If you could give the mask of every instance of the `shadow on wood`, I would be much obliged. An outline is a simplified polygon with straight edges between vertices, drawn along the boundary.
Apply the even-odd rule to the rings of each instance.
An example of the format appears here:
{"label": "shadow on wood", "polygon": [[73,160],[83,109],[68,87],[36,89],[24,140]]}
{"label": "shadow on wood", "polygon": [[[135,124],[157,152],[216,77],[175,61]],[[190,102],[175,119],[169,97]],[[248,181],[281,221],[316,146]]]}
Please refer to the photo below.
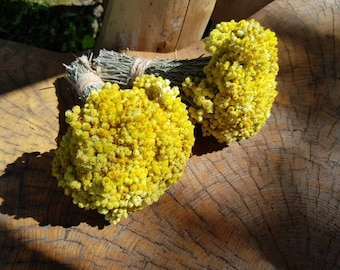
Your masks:
{"label": "shadow on wood", "polygon": [[56,53],[51,54],[49,50],[44,50],[21,44],[14,42],[3,40],[0,39],[0,57],[2,65],[0,67],[0,77],[1,83],[0,94],[1,94],[38,82],[43,81],[44,79],[52,77],[65,72],[65,70],[62,63],[66,63],[71,62],[74,57],[70,54]]}
{"label": "shadow on wood", "polygon": [[[20,268],[18,265],[23,265],[22,269],[28,269],[24,265],[27,260],[35,261],[34,265],[34,269],[46,269],[46,265],[50,269],[64,269],[66,270],[71,269],[75,269],[71,266],[67,265],[67,263],[59,262],[58,259],[51,258],[48,253],[44,252],[38,251],[27,246],[21,238],[16,232],[10,231],[7,227],[0,223],[0,234],[2,232],[1,242],[1,250],[0,263],[3,269],[8,269],[13,268],[8,265],[15,263],[17,269]],[[14,248],[17,252],[13,252]]]}
{"label": "shadow on wood", "polygon": [[56,179],[51,176],[51,164],[54,150],[46,153],[25,153],[14,162],[8,165],[6,169],[5,174],[0,177],[0,182],[2,187],[0,191],[0,196],[3,200],[0,210],[1,213],[12,216],[16,219],[31,218],[38,222],[40,226],[48,226],[46,225],[67,227],[76,226],[83,222],[96,227],[101,228],[109,224],[104,218],[95,211],[86,211],[78,207],[72,203],[72,198],[65,196],[62,189],[58,187]]}

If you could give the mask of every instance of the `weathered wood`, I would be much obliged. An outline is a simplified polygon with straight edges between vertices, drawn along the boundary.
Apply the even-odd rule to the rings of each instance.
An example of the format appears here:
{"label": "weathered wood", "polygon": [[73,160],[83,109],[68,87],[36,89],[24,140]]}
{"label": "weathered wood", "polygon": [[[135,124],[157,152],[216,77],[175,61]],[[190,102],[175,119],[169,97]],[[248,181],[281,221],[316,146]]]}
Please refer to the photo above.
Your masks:
{"label": "weathered wood", "polygon": [[236,20],[245,19],[249,17],[255,13],[260,10],[266,5],[274,0],[255,0],[257,1],[249,0],[216,0],[216,4],[211,17],[212,22],[215,24],[222,21],[228,21],[233,19]]}
{"label": "weathered wood", "polygon": [[[153,205],[133,214],[116,226],[108,225],[101,216],[92,211],[86,212],[74,206],[69,198],[65,197],[50,174],[50,164],[60,127],[57,116],[73,103],[64,80],[60,79],[62,70],[61,63],[71,57],[35,49],[4,41],[0,42],[0,58],[2,63],[0,77],[1,138],[0,143],[0,269],[127,269],[259,269],[340,269],[340,246],[339,232],[340,170],[340,49],[340,2],[335,0],[275,0],[252,17],[277,33],[279,41],[280,72],[278,78],[279,95],[272,111],[272,116],[258,135],[242,142],[233,143],[221,150],[206,154],[200,153],[190,158],[184,177]],[[194,57],[203,52],[195,46],[179,52],[179,58]]]}
{"label": "weathered wood", "polygon": [[108,1],[104,16],[103,25],[99,34],[96,44],[97,49],[105,48],[120,51],[128,49],[133,50],[157,52],[169,52],[186,47],[200,40],[208,23],[216,2],[215,0],[176,1],[170,0],[141,0],[137,1],[129,0],[116,0],[114,1]]}

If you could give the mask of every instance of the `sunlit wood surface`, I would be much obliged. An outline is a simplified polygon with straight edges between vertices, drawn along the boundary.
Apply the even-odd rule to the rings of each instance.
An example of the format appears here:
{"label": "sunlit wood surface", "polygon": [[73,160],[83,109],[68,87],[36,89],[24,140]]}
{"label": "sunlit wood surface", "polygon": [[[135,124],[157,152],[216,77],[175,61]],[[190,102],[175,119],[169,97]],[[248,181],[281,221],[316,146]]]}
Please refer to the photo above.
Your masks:
{"label": "sunlit wood surface", "polygon": [[[0,123],[1,129],[0,154],[0,269],[340,269],[340,73],[340,3],[336,0],[276,0],[254,15],[260,23],[276,32],[279,40],[280,72],[278,78],[279,95],[273,108],[271,117],[258,135],[247,140],[219,149],[210,141],[198,140],[182,180],[151,206],[133,214],[116,226],[110,225],[96,212],[80,210],[63,193],[50,173],[50,165],[56,145],[56,138],[64,127],[63,112],[74,104],[69,85],[65,82],[62,63],[70,63],[75,56],[49,52],[6,41],[0,41]],[[192,58],[203,53],[199,43],[179,52],[177,56]],[[151,58],[157,55],[147,54]]]}

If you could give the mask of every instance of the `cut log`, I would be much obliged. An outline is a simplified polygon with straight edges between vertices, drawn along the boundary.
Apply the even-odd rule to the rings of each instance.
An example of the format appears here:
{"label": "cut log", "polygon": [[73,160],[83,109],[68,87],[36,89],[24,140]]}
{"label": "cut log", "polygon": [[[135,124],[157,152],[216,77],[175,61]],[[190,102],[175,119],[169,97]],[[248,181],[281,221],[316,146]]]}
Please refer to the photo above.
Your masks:
{"label": "cut log", "polygon": [[206,28],[215,5],[215,0],[176,1],[170,0],[141,0],[137,1],[129,0],[117,0],[113,1],[108,1],[106,8],[102,27],[98,37],[96,47],[98,50],[104,48],[119,51],[128,49],[133,50],[157,52],[169,52],[184,48],[195,42],[200,41]]}
{"label": "cut log", "polygon": [[[57,118],[75,102],[63,77],[62,62],[70,63],[73,56],[53,53],[4,41],[0,41],[0,89],[1,131],[0,152],[0,269],[249,269],[340,269],[340,218],[340,140],[340,2],[335,0],[275,0],[253,16],[264,26],[276,32],[279,40],[279,58],[278,95],[270,118],[259,134],[247,140],[233,143],[220,150],[206,148],[197,152],[188,162],[184,177],[153,205],[131,215],[116,226],[110,225],[96,212],[78,209],[57,185],[51,174],[51,162],[63,121]],[[203,51],[196,45],[177,52],[180,58],[199,56]],[[167,55],[145,54],[150,57],[172,57],[173,53]]]}

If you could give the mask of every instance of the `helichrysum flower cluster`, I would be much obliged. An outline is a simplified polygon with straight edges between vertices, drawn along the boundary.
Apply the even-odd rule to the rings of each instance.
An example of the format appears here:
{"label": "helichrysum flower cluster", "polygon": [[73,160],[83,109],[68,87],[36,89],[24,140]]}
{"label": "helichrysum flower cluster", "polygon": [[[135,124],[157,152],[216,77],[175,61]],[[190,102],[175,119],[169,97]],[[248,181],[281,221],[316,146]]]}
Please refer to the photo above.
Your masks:
{"label": "helichrysum flower cluster", "polygon": [[212,54],[211,60],[204,68],[205,78],[192,79],[188,77],[183,84],[183,89],[187,97],[191,98],[193,103],[189,110],[191,118],[202,126],[203,135],[213,135],[220,142],[230,142],[245,139],[257,133],[270,115],[270,110],[277,94],[275,78],[278,72],[277,39],[275,33],[268,29],[264,29],[256,20],[242,20],[238,22],[233,21],[219,23],[204,41],[208,52]]}
{"label": "helichrysum flower cluster", "polygon": [[52,166],[52,173],[57,178],[59,186],[64,187],[65,194],[73,196],[73,202],[83,209],[97,209],[106,219],[115,224],[131,212],[149,205],[157,200],[171,184],[176,183],[181,177],[190,154],[194,141],[193,126],[188,117],[186,107],[178,97],[179,91],[177,87],[170,87],[170,82],[154,75],[145,75],[136,79],[132,89],[121,90],[117,84],[106,83],[103,88],[96,91],[92,91],[83,107],[75,106],[70,110],[66,112],[66,121],[69,125],[69,129],[62,139],[60,145],[56,151]]}

